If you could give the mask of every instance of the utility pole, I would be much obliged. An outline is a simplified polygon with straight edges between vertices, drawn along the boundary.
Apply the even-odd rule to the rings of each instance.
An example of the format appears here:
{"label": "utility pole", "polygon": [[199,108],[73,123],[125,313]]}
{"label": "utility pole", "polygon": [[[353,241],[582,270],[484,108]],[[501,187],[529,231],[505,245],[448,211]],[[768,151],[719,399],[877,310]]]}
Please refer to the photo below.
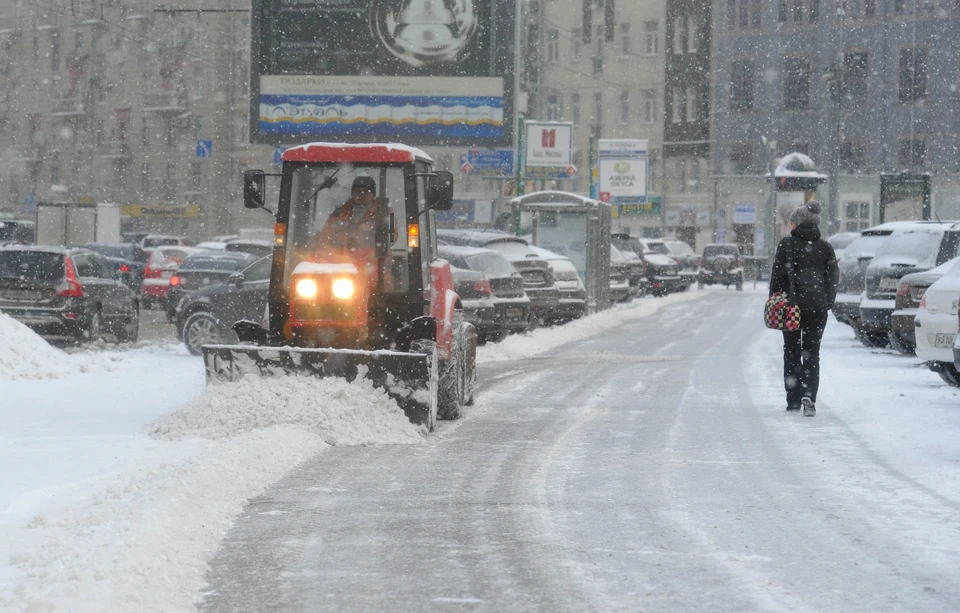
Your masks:
{"label": "utility pole", "polygon": [[839,19],[839,43],[834,62],[830,69],[830,78],[836,95],[835,116],[832,139],[833,145],[830,158],[830,171],[828,205],[828,231],[831,235],[839,230],[839,218],[840,194],[839,190],[840,170],[840,158],[843,134],[842,126],[843,118],[844,78],[844,60],[845,2],[841,1],[837,11]]}

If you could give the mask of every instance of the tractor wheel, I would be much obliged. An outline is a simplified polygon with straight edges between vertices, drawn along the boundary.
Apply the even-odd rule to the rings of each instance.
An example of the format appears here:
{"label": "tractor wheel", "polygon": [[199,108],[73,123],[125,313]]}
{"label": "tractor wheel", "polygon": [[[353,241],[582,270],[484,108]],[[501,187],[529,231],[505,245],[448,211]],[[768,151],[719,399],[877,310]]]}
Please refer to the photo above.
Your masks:
{"label": "tractor wheel", "polygon": [[454,331],[453,340],[453,345],[450,359],[439,359],[439,377],[437,413],[438,419],[453,420],[459,418],[463,405],[465,372],[463,362],[463,340],[462,336],[463,320],[462,312],[457,311],[454,317],[453,327]]}

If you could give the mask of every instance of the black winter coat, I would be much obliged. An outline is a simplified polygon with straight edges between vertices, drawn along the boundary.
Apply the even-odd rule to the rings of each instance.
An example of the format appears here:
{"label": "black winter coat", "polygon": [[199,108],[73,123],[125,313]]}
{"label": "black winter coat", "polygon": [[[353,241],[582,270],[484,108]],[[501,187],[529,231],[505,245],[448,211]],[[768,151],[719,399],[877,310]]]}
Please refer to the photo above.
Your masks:
{"label": "black winter coat", "polygon": [[839,275],[836,257],[833,247],[826,241],[821,239],[819,228],[815,224],[803,223],[792,231],[790,236],[784,237],[778,245],[772,270],[770,285],[770,294],[777,292],[789,292],[788,246],[794,263],[796,294],[791,296],[792,302],[801,308],[801,313],[804,309],[829,310],[833,305],[836,297]]}

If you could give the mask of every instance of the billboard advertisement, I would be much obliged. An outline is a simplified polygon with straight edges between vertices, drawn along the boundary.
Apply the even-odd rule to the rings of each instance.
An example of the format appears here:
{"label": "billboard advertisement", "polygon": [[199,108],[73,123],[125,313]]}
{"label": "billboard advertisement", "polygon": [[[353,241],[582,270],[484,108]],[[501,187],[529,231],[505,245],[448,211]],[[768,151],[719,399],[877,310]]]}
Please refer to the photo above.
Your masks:
{"label": "billboard advertisement", "polygon": [[599,139],[599,197],[601,201],[624,205],[645,203],[647,199],[647,140],[611,139]]}
{"label": "billboard advertisement", "polygon": [[279,145],[319,140],[355,142],[401,141],[417,145],[511,146],[512,140],[515,0],[252,0],[251,142]]}
{"label": "billboard advertisement", "polygon": [[526,178],[571,178],[577,170],[572,164],[572,140],[573,124],[569,122],[546,122],[526,121],[525,126],[524,168]]}

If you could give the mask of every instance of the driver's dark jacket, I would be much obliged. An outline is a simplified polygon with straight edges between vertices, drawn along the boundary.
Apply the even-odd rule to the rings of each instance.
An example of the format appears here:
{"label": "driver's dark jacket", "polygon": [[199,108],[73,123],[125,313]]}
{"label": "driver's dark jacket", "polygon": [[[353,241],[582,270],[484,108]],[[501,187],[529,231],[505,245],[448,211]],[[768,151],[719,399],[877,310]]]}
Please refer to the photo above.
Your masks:
{"label": "driver's dark jacket", "polygon": [[833,247],[826,241],[821,239],[819,228],[815,224],[803,223],[792,231],[790,236],[784,237],[778,245],[772,270],[769,290],[771,295],[777,292],[789,292],[789,277],[790,271],[787,265],[789,251],[794,262],[795,278],[795,294],[790,296],[792,302],[801,308],[801,313],[804,309],[827,310],[833,306],[836,297],[839,275],[836,257]]}
{"label": "driver's dark jacket", "polygon": [[368,225],[368,231],[372,234],[369,238],[372,244],[372,238],[373,225],[375,224],[376,208],[374,205],[368,206],[362,217],[356,222],[352,222],[352,216],[356,205],[352,197],[335,209],[328,218],[323,229],[317,239],[317,247],[328,246],[333,229],[337,227],[338,223],[344,223],[349,222],[354,223],[358,226],[364,225]]}

